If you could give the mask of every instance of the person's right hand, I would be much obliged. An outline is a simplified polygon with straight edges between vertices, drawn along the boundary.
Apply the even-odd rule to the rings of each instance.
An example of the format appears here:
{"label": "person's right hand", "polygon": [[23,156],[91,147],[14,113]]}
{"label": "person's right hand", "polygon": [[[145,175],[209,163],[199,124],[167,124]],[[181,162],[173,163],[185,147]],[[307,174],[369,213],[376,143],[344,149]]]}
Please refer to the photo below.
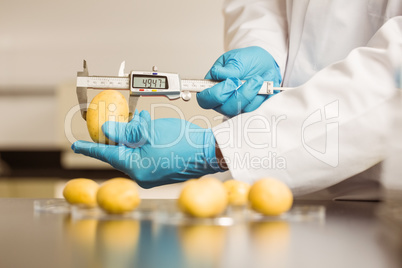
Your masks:
{"label": "person's right hand", "polygon": [[[205,109],[213,109],[218,112],[231,117],[244,112],[249,112],[256,109],[266,100],[273,95],[265,96],[257,94],[264,81],[273,81],[275,88],[279,86],[282,80],[278,65],[270,53],[259,47],[253,46],[229,51],[220,56],[206,75],[205,79],[224,81],[197,94],[197,100],[200,106]],[[247,80],[243,85],[240,80]]]}

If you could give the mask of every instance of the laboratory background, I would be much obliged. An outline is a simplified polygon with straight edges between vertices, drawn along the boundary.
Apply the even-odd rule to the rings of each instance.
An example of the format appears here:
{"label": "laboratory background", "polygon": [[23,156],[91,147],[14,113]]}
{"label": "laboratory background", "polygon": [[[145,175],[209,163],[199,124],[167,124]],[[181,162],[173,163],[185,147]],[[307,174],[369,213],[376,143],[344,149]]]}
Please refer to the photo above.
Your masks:
{"label": "laboratory background", "polygon": [[[89,75],[117,76],[121,62],[126,61],[126,72],[133,70],[151,71],[154,65],[161,72],[179,73],[182,78],[202,79],[216,59],[223,53],[223,29],[222,0],[192,1],[177,0],[173,1],[105,1],[101,0],[69,1],[56,1],[42,0],[33,2],[24,0],[14,1],[5,0],[0,2],[0,155],[0,197],[60,197],[66,180],[77,177],[85,177],[102,180],[121,175],[109,165],[94,159],[73,153],[70,147],[73,141],[80,139],[90,141],[85,122],[74,108],[78,104],[75,86],[77,71],[82,71],[84,59],[88,62]],[[155,103],[153,118],[184,116],[187,120],[199,115],[207,116],[208,121],[194,119],[194,123],[204,127],[218,124],[222,119],[216,111],[200,109],[194,95],[191,101],[185,102],[181,100],[170,101],[163,97],[141,97],[137,107],[139,111],[143,109],[151,110],[151,105]],[[181,185],[171,185],[143,191],[143,197],[174,198]],[[95,92],[89,92],[89,98],[94,96]]]}

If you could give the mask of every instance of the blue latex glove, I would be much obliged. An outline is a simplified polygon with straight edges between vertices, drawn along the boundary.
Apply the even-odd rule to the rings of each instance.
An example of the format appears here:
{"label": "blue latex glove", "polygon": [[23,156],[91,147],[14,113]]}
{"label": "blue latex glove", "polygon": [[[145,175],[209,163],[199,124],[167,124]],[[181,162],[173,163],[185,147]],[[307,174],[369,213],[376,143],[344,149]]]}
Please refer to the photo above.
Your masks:
{"label": "blue latex glove", "polygon": [[109,139],[117,143],[119,145],[108,145],[82,141],[75,142],[71,147],[75,152],[101,160],[110,164],[115,168],[125,173],[137,182],[141,187],[146,188],[182,181],[191,178],[197,178],[203,175],[221,171],[215,157],[215,139],[211,129],[204,129],[185,120],[171,118],[151,120],[150,114],[145,110],[139,114],[137,110],[134,117],[129,123],[125,123],[108,121],[102,126],[102,130]]}
{"label": "blue latex glove", "polygon": [[[254,46],[250,47],[232,50],[225,53],[216,61],[205,77],[205,79],[210,79],[219,81],[226,80],[197,94],[197,100],[200,106],[205,109],[213,109],[218,112],[231,117],[240,113],[253,111],[272,95],[268,96],[258,95],[257,94],[264,81],[273,81],[275,88],[279,86],[282,80],[279,67],[272,55],[262,48]],[[246,80],[243,86],[240,80]]]}

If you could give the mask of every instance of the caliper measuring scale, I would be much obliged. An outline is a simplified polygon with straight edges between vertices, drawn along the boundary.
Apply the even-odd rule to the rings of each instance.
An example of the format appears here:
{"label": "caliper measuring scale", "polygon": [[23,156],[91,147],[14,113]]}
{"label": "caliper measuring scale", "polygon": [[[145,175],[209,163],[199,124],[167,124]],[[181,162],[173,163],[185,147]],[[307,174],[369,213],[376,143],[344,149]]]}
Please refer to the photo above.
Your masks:
{"label": "caliper measuring scale", "polygon": [[[125,74],[125,61],[121,63],[118,76],[90,76],[88,71],[87,62],[83,60],[83,71],[77,72],[77,78],[76,89],[82,117],[86,120],[86,113],[88,108],[87,93],[87,88],[96,89],[130,90],[129,105],[129,111],[131,116],[133,115],[139,96],[164,96],[172,100],[181,98],[186,101],[190,101],[192,92],[196,93],[200,92],[215,85],[222,81],[218,81],[203,79],[181,79],[178,73],[166,73],[158,72],[157,68],[154,66],[152,71],[131,71],[130,74]],[[291,88],[278,87],[274,87],[272,81],[265,81],[258,93],[260,95],[274,95],[274,90],[281,91],[287,90]]]}

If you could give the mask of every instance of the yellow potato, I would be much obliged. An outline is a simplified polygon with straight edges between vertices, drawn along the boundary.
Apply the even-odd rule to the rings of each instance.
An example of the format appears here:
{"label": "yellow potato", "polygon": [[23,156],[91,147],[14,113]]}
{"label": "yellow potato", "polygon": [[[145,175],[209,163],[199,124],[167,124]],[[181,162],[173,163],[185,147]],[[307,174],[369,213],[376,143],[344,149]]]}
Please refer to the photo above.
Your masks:
{"label": "yellow potato", "polygon": [[[197,186],[190,186],[188,185],[194,184],[199,180],[197,179],[189,179],[183,183],[183,186],[180,195],[178,199],[178,205],[182,212],[190,214],[189,213],[187,209],[187,205],[186,202],[187,198],[186,194],[187,195],[186,191],[188,192],[188,190],[187,190],[183,190],[188,188],[190,189],[195,187]],[[184,191],[184,193],[182,192]]]}
{"label": "yellow potato", "polygon": [[140,203],[140,199],[137,184],[130,179],[122,178],[114,178],[107,181],[101,185],[98,191],[97,196],[97,201],[99,206],[107,212],[114,214],[119,214],[131,211],[135,209]]}
{"label": "yellow potato", "polygon": [[108,144],[112,143],[105,136],[101,128],[104,123],[108,121],[128,122],[129,110],[127,101],[123,95],[119,92],[115,90],[104,90],[95,96],[89,105],[86,117],[87,126],[90,136],[94,142],[99,143],[104,143]]}
{"label": "yellow potato", "polygon": [[215,178],[211,177],[201,179],[197,180],[191,180],[185,183],[179,197],[178,202],[179,207],[182,211],[195,217],[213,217],[218,215],[224,211],[227,207],[228,199],[227,194],[222,182]]}
{"label": "yellow potato", "polygon": [[100,185],[94,181],[89,179],[83,178],[76,178],[78,179],[73,179],[68,182],[65,186],[63,190],[63,195],[67,202],[71,204],[81,204],[90,207],[95,207],[97,203],[96,200],[96,195]]}
{"label": "yellow potato", "polygon": [[250,187],[251,186],[247,183],[241,181],[235,180],[228,180],[223,183],[223,184],[228,194],[228,198],[229,204],[236,206],[239,206],[246,205],[248,201],[248,195]]}
{"label": "yellow potato", "polygon": [[252,209],[256,211],[265,215],[274,216],[279,215],[287,211],[291,208],[293,201],[293,195],[291,191],[288,186],[284,183],[278,180],[271,178],[264,178],[255,182],[251,187],[249,193],[249,201]]}

